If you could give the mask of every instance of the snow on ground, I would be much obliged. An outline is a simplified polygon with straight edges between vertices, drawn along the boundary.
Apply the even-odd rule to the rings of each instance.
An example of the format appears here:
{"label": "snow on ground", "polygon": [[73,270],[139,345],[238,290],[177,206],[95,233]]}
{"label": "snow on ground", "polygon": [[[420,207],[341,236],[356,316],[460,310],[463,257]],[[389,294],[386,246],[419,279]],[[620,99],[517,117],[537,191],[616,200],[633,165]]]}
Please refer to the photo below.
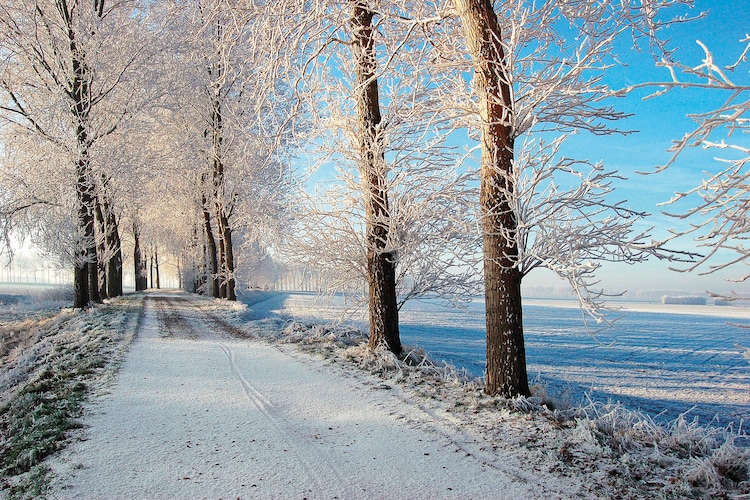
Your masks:
{"label": "snow on ground", "polygon": [[141,330],[126,359],[114,389],[90,408],[84,437],[55,460],[54,469],[59,476],[57,498],[394,498],[568,498],[577,496],[578,483],[528,468],[512,454],[489,463],[474,454],[477,439],[456,429],[417,406],[407,403],[398,391],[373,376],[331,370],[323,360],[283,350],[263,342],[232,339],[230,329],[216,332],[212,320],[181,295],[149,295]]}
{"label": "snow on ground", "polygon": [[[706,428],[681,418],[665,426],[619,405],[596,403],[584,408],[555,409],[538,386],[534,397],[509,400],[483,395],[479,383],[448,367],[433,364],[418,350],[403,361],[386,352],[369,352],[362,333],[347,326],[304,323],[272,313],[285,305],[283,295],[257,292],[245,305],[175,293],[133,294],[74,316],[62,326],[63,337],[80,339],[75,348],[50,350],[59,354],[42,358],[24,355],[16,358],[43,361],[50,376],[64,370],[84,352],[111,352],[107,371],[94,370],[86,384],[96,396],[87,403],[81,429],[67,432],[67,447],[33,470],[53,481],[48,498],[501,498],[745,498],[750,494],[750,452],[746,438],[730,429]],[[5,483],[16,487],[0,492],[10,498],[30,498],[34,493],[18,494],[27,485],[47,486],[33,471],[29,478],[9,477]],[[60,337],[49,332],[40,348]],[[77,374],[69,383],[80,390]],[[108,375],[122,366],[115,380]],[[71,336],[76,327],[85,335]]]}

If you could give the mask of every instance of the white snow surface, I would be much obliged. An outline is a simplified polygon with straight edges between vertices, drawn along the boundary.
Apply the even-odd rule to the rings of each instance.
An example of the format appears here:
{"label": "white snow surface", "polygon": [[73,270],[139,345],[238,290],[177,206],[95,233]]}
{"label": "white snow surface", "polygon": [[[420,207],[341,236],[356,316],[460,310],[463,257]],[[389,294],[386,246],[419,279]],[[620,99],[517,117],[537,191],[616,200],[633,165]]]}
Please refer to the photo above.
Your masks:
{"label": "white snow surface", "polygon": [[109,393],[90,402],[78,440],[50,462],[56,476],[54,499],[316,498],[574,498],[581,481],[523,467],[521,455],[508,454],[489,461],[482,459],[482,443],[414,401],[400,387],[392,387],[367,372],[356,372],[288,346],[232,337],[229,326],[218,331],[213,317],[183,295],[163,293],[149,296],[140,330]]}

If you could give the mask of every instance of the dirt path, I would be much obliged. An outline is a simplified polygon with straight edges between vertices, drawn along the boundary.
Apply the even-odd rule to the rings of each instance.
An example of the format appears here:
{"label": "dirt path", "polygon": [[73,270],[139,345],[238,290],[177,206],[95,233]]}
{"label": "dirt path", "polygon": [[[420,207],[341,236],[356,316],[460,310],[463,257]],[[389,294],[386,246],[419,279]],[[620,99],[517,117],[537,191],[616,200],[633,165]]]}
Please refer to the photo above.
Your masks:
{"label": "dirt path", "polygon": [[218,324],[186,296],[165,294],[148,296],[142,328],[127,357],[112,392],[94,402],[86,419],[85,439],[70,446],[53,467],[62,480],[56,498],[87,499],[232,498],[557,498],[566,496],[556,484],[541,485],[542,479],[525,472],[511,457],[502,469],[485,464],[471,452],[473,444],[464,436],[446,431],[419,409],[407,404],[376,379],[359,374],[348,376],[324,366],[323,362],[303,355],[289,353],[259,341],[233,338],[230,326]]}

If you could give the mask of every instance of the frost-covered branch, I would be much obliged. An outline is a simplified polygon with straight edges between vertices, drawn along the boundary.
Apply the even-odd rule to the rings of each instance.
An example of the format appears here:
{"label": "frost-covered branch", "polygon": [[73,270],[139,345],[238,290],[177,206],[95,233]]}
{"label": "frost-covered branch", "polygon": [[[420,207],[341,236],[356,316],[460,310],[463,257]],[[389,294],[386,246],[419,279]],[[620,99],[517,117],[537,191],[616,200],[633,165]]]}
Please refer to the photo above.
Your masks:
{"label": "frost-covered branch", "polygon": [[750,266],[748,240],[750,236],[750,168],[750,150],[745,141],[750,128],[750,82],[747,77],[747,55],[750,50],[750,36],[740,40],[738,59],[724,67],[717,61],[707,45],[697,41],[705,55],[700,64],[693,66],[678,62],[663,62],[659,64],[669,70],[671,81],[640,85],[640,87],[655,86],[660,88],[647,98],[657,97],[667,92],[695,90],[723,97],[722,105],[707,111],[697,110],[687,116],[695,122],[695,128],[673,143],[669,151],[673,154],[665,164],[657,167],[657,171],[679,167],[678,160],[688,155],[693,147],[717,152],[714,167],[705,167],[705,178],[693,188],[676,194],[664,204],[666,215],[686,223],[671,230],[673,238],[692,237],[704,255],[694,263],[675,269],[687,272],[698,271],[702,274],[709,274],[730,268],[740,270],[735,280],[741,282],[750,278],[750,273],[742,269]]}
{"label": "frost-covered branch", "polygon": [[[297,85],[297,95],[309,110],[311,140],[305,147],[310,178],[325,177],[314,185],[304,180],[299,204],[295,206],[295,233],[284,253],[290,262],[304,262],[306,267],[316,269],[327,292],[345,291],[363,298],[368,249],[387,256],[395,264],[399,305],[412,298],[428,296],[440,297],[452,303],[479,292],[479,235],[474,220],[472,170],[447,142],[451,134],[460,135],[434,92],[435,87],[448,83],[444,76],[434,73],[429,62],[435,51],[427,34],[445,15],[417,2],[371,2],[376,49],[371,74],[357,81],[351,70],[359,63],[351,50],[353,42],[331,45],[324,35],[318,42],[325,50],[309,50],[319,58],[305,66],[304,85]],[[376,82],[380,100],[379,123],[362,140],[363,128],[357,120],[358,93]],[[328,30],[320,29],[315,34],[336,34],[337,39],[355,39],[360,33],[347,33],[349,20],[342,16],[341,6],[331,2],[326,6]],[[366,227],[376,227],[372,241],[368,243]],[[367,185],[371,179],[377,179],[377,192]],[[366,200],[380,209],[367,211]],[[367,166],[368,157],[381,158]],[[335,165],[335,176],[325,175]]]}
{"label": "frost-covered branch", "polygon": [[630,208],[626,201],[612,201],[616,194],[615,183],[626,180],[618,172],[605,170],[604,164],[572,159],[562,155],[561,148],[568,136],[560,136],[549,142],[539,139],[527,139],[516,151],[514,176],[513,209],[517,216],[517,230],[505,232],[501,236],[514,240],[518,250],[518,256],[509,260],[525,275],[538,268],[548,269],[569,283],[585,312],[598,322],[605,319],[607,294],[600,287],[595,273],[605,261],[638,264],[650,258],[667,259],[671,261],[690,261],[693,255],[665,249],[664,242],[654,240],[646,223],[649,214]]}

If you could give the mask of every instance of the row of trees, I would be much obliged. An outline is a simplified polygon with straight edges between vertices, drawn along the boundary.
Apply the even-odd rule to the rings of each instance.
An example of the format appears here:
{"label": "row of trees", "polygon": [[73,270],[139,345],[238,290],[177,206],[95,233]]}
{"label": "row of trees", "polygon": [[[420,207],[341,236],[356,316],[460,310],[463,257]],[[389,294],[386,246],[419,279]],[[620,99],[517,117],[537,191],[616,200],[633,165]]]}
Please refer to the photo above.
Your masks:
{"label": "row of trees", "polygon": [[[120,92],[119,80],[129,73],[136,54],[112,50],[124,48],[106,43],[107,35],[132,36],[134,32],[122,33],[118,26],[132,27],[131,23],[120,24],[124,18],[98,1],[83,7],[76,2],[61,1],[52,3],[13,3],[4,5],[1,13],[3,67],[1,84],[3,119],[12,124],[3,143],[5,156],[11,160],[4,164],[5,177],[17,182],[8,193],[4,202],[7,225],[14,221],[13,216],[42,211],[53,211],[49,207],[64,205],[64,210],[54,210],[63,225],[52,229],[69,234],[47,234],[48,240],[59,236],[76,242],[66,246],[65,251],[75,270],[75,307],[81,307],[104,296],[123,293],[119,271],[122,265],[117,217],[113,210],[108,174],[94,165],[95,148],[117,129],[127,113],[127,96]],[[61,191],[58,182],[61,170],[65,173],[67,190]],[[30,230],[44,232],[50,220],[38,218],[41,225]],[[63,162],[65,166],[49,164],[49,157]],[[99,113],[105,102],[111,105],[106,113]]]}
{"label": "row of trees", "polygon": [[[487,393],[509,396],[528,394],[520,288],[523,278],[535,268],[548,268],[569,282],[587,313],[601,321],[606,308],[594,274],[604,261],[636,263],[651,257],[689,261],[697,256],[666,249],[671,237],[657,242],[643,224],[646,214],[613,199],[613,185],[622,176],[598,163],[564,155],[569,134],[619,135],[616,98],[649,83],[614,90],[606,85],[606,75],[619,65],[617,47],[644,48],[674,76],[657,88],[662,92],[695,86],[731,93],[723,108],[697,117],[699,127],[675,146],[675,155],[694,145],[728,148],[712,139],[723,125],[744,133],[748,87],[735,84],[707,53],[702,67],[679,65],[659,33],[672,23],[685,22],[689,0],[650,0],[631,5],[613,1],[576,0],[535,2],[369,0],[253,2],[237,0],[142,2],[12,1],[0,8],[0,110],[3,164],[0,208],[6,240],[15,230],[32,237],[36,245],[71,263],[75,270],[76,308],[122,293],[123,247],[132,248],[137,290],[146,288],[144,247],[157,244],[162,253],[178,255],[184,284],[194,290],[235,301],[238,274],[269,258],[266,247],[291,264],[314,270],[326,289],[363,297],[369,307],[371,347],[401,352],[398,312],[405,299],[432,294],[454,303],[484,290],[487,314]],[[697,234],[711,250],[694,265],[699,265],[722,247],[739,255],[727,264],[748,263],[743,241],[747,233],[747,147],[736,145],[742,156],[685,198],[698,194],[702,202],[678,218],[715,213],[673,235]]]}
{"label": "row of trees", "polygon": [[[285,197],[272,173],[280,171],[266,143],[253,134],[255,96],[243,66],[251,57],[243,51],[242,29],[220,2],[152,3],[65,0],[44,2],[11,1],[0,9],[2,72],[0,101],[3,124],[3,233],[8,243],[12,232],[28,236],[51,257],[72,264],[75,270],[75,308],[122,294],[123,246],[131,249],[137,291],[147,288],[148,265],[144,250],[155,246],[185,259],[189,282],[210,295],[235,300],[235,234],[258,212],[267,221],[265,210]],[[255,179],[263,186],[247,185]]]}

